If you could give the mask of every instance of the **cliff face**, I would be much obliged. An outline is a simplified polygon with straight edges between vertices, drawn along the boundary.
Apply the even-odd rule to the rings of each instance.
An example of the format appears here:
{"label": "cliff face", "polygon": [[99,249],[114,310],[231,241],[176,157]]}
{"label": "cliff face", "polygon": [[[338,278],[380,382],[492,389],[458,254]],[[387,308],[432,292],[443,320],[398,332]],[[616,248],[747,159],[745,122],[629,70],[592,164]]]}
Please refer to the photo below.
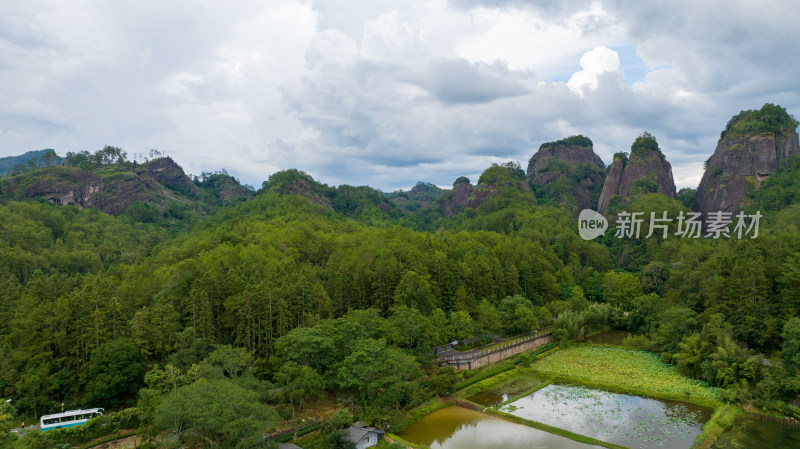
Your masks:
{"label": "cliff face", "polygon": [[150,161],[145,164],[148,176],[167,188],[189,195],[195,195],[200,191],[184,172],[182,168],[169,157],[166,157]]}
{"label": "cliff face", "polygon": [[603,162],[591,147],[558,145],[541,148],[531,159],[527,168],[526,176],[529,182],[537,184],[548,184],[553,182],[554,177],[558,177],[560,173],[543,171],[549,159],[554,158],[564,161],[570,164],[585,163],[603,170],[605,166]]}
{"label": "cliff face", "polygon": [[751,191],[759,187],[762,181],[777,170],[783,160],[791,156],[800,154],[797,131],[782,133],[763,133],[752,135],[729,133],[720,139],[714,153],[708,161],[706,169],[697,191],[693,205],[695,211],[702,212],[704,217],[710,212],[723,211],[735,214],[741,210],[744,197]]}
{"label": "cliff face", "polygon": [[469,199],[474,188],[472,184],[468,182],[454,183],[453,190],[445,191],[441,196],[442,209],[445,216],[450,216],[454,215],[460,211],[466,206]]}
{"label": "cliff face", "polygon": [[622,158],[615,158],[607,175],[602,192],[598,201],[598,212],[606,214],[610,201],[617,195],[621,201],[625,201],[631,194],[640,193],[660,193],[672,198],[677,197],[670,163],[665,159],[656,146],[654,149],[634,150],[627,162]]}
{"label": "cliff face", "polygon": [[604,183],[602,191],[598,201],[597,211],[604,215],[607,210],[609,202],[613,196],[619,194],[619,187],[626,161],[622,159],[615,158],[610,167]]}
{"label": "cliff face", "polygon": [[163,212],[174,202],[200,210],[252,198],[253,193],[239,184],[236,180],[226,175],[215,175],[220,180],[210,189],[199,189],[176,162],[167,157],[140,164],[129,162],[96,165],[86,164],[81,167],[55,165],[4,177],[0,187],[0,198],[7,199],[43,198],[55,204],[66,205],[71,204],[79,208],[94,208],[114,216],[124,213],[130,205],[138,201],[145,202]]}
{"label": "cliff face", "polygon": [[72,204],[80,208],[88,208],[94,205],[96,194],[103,189],[103,183],[97,175],[91,172],[76,169],[73,174],[59,173],[58,175],[37,180],[26,189],[25,196],[30,198],[39,197],[46,199],[52,203],[63,205]]}
{"label": "cliff face", "polygon": [[[526,179],[535,186],[540,186],[543,194],[558,203],[577,208],[574,212],[593,207],[604,181],[604,163],[594,152],[591,146],[585,146],[559,144],[547,146],[543,145],[539,150],[530,160],[527,168]],[[566,185],[556,186],[559,182]]]}

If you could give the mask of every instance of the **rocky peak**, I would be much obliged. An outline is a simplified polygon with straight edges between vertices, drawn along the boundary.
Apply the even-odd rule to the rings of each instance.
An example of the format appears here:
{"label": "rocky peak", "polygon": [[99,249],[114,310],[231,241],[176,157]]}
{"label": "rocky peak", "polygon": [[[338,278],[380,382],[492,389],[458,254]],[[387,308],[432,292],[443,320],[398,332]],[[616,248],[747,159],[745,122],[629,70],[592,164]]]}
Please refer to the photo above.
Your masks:
{"label": "rocky peak", "polygon": [[723,211],[735,214],[741,210],[745,196],[750,192],[760,186],[762,181],[775,172],[785,159],[791,156],[800,154],[800,146],[796,129],[798,122],[787,113],[784,108],[766,103],[760,110],[749,110],[740,112],[729,121],[721,135],[714,153],[706,162],[706,169],[697,191],[693,205],[695,211],[702,212],[704,217],[710,212]]}
{"label": "rocky peak", "polygon": [[598,201],[598,211],[604,215],[608,210],[609,203],[617,197],[619,201],[624,201],[633,194],[652,193],[660,193],[672,198],[677,197],[670,163],[666,159],[658,146],[655,137],[646,132],[635,140],[631,147],[630,157],[625,153],[617,153],[606,177],[602,192]]}
{"label": "rocky peak", "polygon": [[[530,160],[527,168],[526,179],[535,186],[540,186],[542,195],[557,203],[564,204],[572,208],[576,208],[575,212],[593,206],[603,185],[605,164],[594,151],[592,141],[587,137],[578,134],[555,142],[549,142],[541,145],[537,153]],[[559,186],[553,186],[559,181]],[[537,197],[541,191],[537,190]]]}
{"label": "rocky peak", "polygon": [[593,143],[588,137],[577,135],[554,142],[549,142],[541,145],[538,151],[529,161],[526,176],[529,182],[544,185],[554,182],[552,177],[565,174],[562,170],[547,169],[549,160],[553,158],[566,162],[571,165],[579,163],[585,163],[601,169],[605,168],[603,161],[593,150]]}
{"label": "rocky peak", "polygon": [[441,194],[442,209],[445,216],[450,216],[454,215],[464,208],[466,205],[474,188],[469,179],[462,176],[457,179],[453,184],[452,190],[447,190]]}
{"label": "rocky peak", "polygon": [[177,163],[169,157],[162,157],[164,158],[155,159],[144,164],[150,177],[162,185],[170,189],[189,195],[194,195],[198,193],[198,189]]}
{"label": "rocky peak", "polygon": [[535,197],[518,162],[509,162],[504,164],[494,164],[483,172],[476,186],[472,191],[467,201],[466,206],[470,208],[477,208],[490,202],[490,199],[494,197],[501,197],[508,201],[517,202],[531,200],[535,203]]}

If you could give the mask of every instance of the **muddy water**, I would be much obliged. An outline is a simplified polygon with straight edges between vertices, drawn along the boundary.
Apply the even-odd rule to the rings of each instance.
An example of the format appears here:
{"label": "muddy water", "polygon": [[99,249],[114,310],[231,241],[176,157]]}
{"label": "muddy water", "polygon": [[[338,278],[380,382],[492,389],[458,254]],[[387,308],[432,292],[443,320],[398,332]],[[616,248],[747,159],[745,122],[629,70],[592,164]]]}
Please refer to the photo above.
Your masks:
{"label": "muddy water", "polygon": [[600,440],[634,448],[688,449],[702,430],[702,426],[711,416],[713,409],[680,402],[659,400],[630,395],[618,394],[576,386],[552,384],[504,407],[503,411],[528,419],[551,425]]}
{"label": "muddy water", "polygon": [[427,416],[420,421],[407,427],[399,436],[407,441],[428,446],[432,449],[537,449],[541,448],[562,449],[587,449],[600,447],[581,443],[556,435],[486,415],[482,413],[454,406],[439,410]]}
{"label": "muddy water", "polygon": [[756,415],[751,413],[744,413],[736,418],[730,428],[726,430],[712,447],[714,449],[769,449],[800,448],[800,423]]}

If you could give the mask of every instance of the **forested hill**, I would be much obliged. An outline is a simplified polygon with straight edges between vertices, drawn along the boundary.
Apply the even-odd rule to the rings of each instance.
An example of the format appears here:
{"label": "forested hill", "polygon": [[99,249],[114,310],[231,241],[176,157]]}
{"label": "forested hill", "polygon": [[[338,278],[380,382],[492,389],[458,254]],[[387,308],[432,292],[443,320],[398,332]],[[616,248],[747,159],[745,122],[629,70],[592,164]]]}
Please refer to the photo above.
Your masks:
{"label": "forested hill", "polygon": [[0,177],[0,201],[32,199],[41,199],[57,205],[72,205],[78,208],[93,208],[114,216],[125,214],[135,221],[152,222],[159,221],[172,222],[179,221],[189,216],[210,214],[218,207],[253,198],[253,187],[244,186],[224,171],[212,173],[204,173],[191,179],[176,162],[154,150],[151,158],[140,162],[128,160],[127,154],[120,148],[108,146],[96,152],[68,153],[63,159],[52,150],[47,150],[37,159],[30,159],[26,165],[14,169],[11,174]]}
{"label": "forested hill", "polygon": [[[566,342],[610,325],[643,333],[630,344],[655,352],[686,375],[721,388],[724,400],[773,408],[799,417],[800,367],[800,233],[796,230],[800,195],[796,182],[799,159],[787,159],[744,203],[765,213],[757,238],[681,239],[674,223],[665,239],[660,232],[648,239],[618,239],[612,233],[591,242],[579,238],[573,208],[549,197],[539,202],[523,170],[515,163],[491,166],[473,186],[466,178],[456,180],[453,191],[438,192],[424,185],[411,194],[387,196],[369,187],[330,187],[295,169],[276,173],[256,192],[225,202],[218,181],[231,182],[223,172],[177,184],[177,164],[164,158],[133,164],[106,147],[106,159],[85,153],[66,163],[46,163],[0,180],[0,398],[12,398],[16,416],[28,419],[65,408],[104,406],[113,411],[132,406],[152,429],[174,431],[177,422],[196,445],[212,437],[191,431],[191,420],[176,413],[234,403],[248,414],[233,427],[220,426],[216,438],[249,438],[294,415],[316,397],[334,397],[366,424],[399,423],[406,410],[452,387],[452,375],[432,367],[433,347],[450,341],[523,333],[552,323],[557,340]],[[153,201],[137,200],[115,217],[87,204],[61,205],[42,195],[28,195],[32,185],[70,183],[79,171],[93,174],[106,187],[113,178],[153,186],[162,196]],[[618,207],[641,212],[689,213],[685,202],[643,189],[628,195]],[[11,427],[9,411],[0,408],[0,426]]]}

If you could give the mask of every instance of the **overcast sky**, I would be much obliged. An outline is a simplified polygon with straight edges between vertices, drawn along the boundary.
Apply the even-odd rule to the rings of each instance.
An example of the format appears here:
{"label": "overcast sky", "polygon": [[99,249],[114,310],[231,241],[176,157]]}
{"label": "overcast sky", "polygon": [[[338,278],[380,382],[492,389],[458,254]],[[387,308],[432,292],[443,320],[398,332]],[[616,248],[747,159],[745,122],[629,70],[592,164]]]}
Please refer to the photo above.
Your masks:
{"label": "overcast sky", "polygon": [[120,146],[131,156],[155,149],[165,152],[192,174],[223,169],[256,188],[274,171],[296,167],[329,184],[369,185],[387,191],[410,187],[421,180],[444,186],[464,174],[474,181],[491,162],[519,161],[524,168],[541,143],[580,133],[589,136],[607,164],[615,151],[628,151],[635,137],[646,130],[655,135],[672,166],[677,187],[695,186],[727,120],[742,109],[760,108],[766,101],[782,105],[797,117],[800,110],[800,10],[793,1],[641,1],[389,0],[119,1],[77,0],[73,1],[3,0],[0,4],[0,157],[51,147],[63,156],[67,151],[95,151],[106,145]]}

